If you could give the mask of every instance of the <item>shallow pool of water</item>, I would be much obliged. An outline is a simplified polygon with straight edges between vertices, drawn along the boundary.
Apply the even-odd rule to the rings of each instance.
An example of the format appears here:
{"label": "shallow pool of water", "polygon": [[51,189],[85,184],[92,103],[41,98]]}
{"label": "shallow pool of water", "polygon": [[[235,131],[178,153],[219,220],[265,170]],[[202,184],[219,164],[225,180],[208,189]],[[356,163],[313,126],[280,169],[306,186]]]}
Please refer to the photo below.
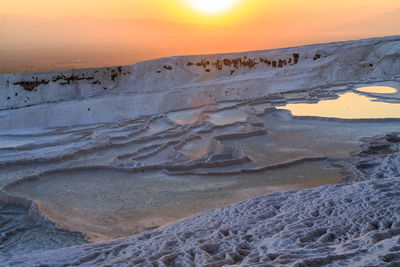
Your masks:
{"label": "shallow pool of water", "polygon": [[207,154],[210,141],[210,139],[208,138],[200,138],[187,143],[178,151],[190,159],[199,159],[203,157]]}
{"label": "shallow pool of water", "polygon": [[362,87],[357,89],[358,91],[363,92],[371,93],[384,94],[389,94],[396,93],[397,91],[395,88],[387,86],[365,86],[367,87]]}
{"label": "shallow pool of water", "polygon": [[339,98],[332,100],[323,100],[317,103],[296,103],[283,106],[276,108],[290,110],[294,116],[309,116],[346,119],[375,119],[396,118],[400,118],[400,104],[394,103],[380,102],[379,99],[365,96],[353,92],[340,95]]}
{"label": "shallow pool of water", "polygon": [[330,164],[325,161],[301,163],[281,169],[272,170],[260,173],[251,173],[232,175],[208,176],[169,176],[161,172],[129,173],[96,170],[90,171],[76,171],[55,173],[32,181],[22,183],[7,190],[11,193],[38,200],[40,210],[51,219],[71,229],[86,232],[96,240],[120,237],[161,225],[198,213],[232,204],[253,197],[273,192],[285,190],[312,187],[339,182],[341,176],[337,169],[325,168]]}
{"label": "shallow pool of water", "polygon": [[200,115],[203,110],[203,108],[199,108],[201,109],[191,109],[179,111],[171,112],[167,114],[167,117],[172,121],[180,125],[192,124],[199,120]]}
{"label": "shallow pool of water", "polygon": [[230,124],[238,122],[242,122],[246,121],[249,115],[248,112],[248,107],[239,107],[239,108],[220,111],[218,111],[214,113],[209,114],[209,118],[206,120],[208,121],[215,125],[223,125]]}

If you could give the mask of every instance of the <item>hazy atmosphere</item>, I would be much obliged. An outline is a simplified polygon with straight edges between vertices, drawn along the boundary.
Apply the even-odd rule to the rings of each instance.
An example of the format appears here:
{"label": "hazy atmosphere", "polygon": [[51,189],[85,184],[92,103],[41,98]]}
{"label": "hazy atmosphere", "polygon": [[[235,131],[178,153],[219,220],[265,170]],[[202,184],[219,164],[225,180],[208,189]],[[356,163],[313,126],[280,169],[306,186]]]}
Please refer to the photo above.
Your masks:
{"label": "hazy atmosphere", "polygon": [[398,34],[400,22],[400,2],[396,0],[349,0],[328,1],[308,0],[304,1],[294,0],[277,1],[273,0],[228,0],[229,6],[217,6],[224,4],[213,4],[215,10],[205,10],[198,6],[195,0],[150,0],[146,1],[118,0],[114,1],[98,0],[77,1],[26,0],[0,1],[0,49],[1,73],[114,65],[119,64],[131,64],[142,60],[168,56],[179,55],[247,51],[335,41],[349,40]]}

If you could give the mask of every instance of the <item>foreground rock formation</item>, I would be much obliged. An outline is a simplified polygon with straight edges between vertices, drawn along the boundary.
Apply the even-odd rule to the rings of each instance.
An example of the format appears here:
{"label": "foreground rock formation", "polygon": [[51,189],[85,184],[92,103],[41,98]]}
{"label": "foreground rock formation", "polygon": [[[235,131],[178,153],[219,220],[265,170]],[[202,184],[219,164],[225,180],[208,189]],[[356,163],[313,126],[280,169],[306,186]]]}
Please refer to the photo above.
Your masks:
{"label": "foreground rock formation", "polygon": [[[398,163],[400,117],[379,119],[346,119],[294,116],[283,106],[299,102],[312,103],[349,93],[371,97],[376,101],[395,104],[400,102],[400,93],[386,94],[358,92],[357,88],[368,85],[384,85],[400,89],[400,36],[237,54],[166,58],[123,67],[26,74],[0,75],[0,185],[2,245],[0,249],[0,262],[14,266],[115,265],[161,266],[286,265],[310,266],[315,265],[396,265],[399,257],[400,233]],[[361,182],[274,193],[234,204],[245,199],[281,190],[306,188],[339,182],[338,167],[346,174],[344,182]],[[92,241],[109,240],[117,237],[125,238],[106,242],[62,249]],[[172,222],[197,213],[202,213],[177,222]]]}
{"label": "foreground rock formation", "polygon": [[19,257],[9,260],[10,264],[36,266],[42,265],[53,266],[77,265],[94,266],[219,266],[240,264],[246,266],[277,266],[281,265],[302,266],[340,265],[363,266],[382,266],[390,263],[394,266],[400,263],[400,179],[386,179],[381,181],[376,180],[367,182],[339,185],[332,185],[311,189],[275,193],[253,199],[231,206],[207,212],[164,227],[160,229],[107,243],[96,244]]}
{"label": "foreground rock formation", "polygon": [[19,205],[8,205],[1,203],[0,210],[0,231],[1,235],[0,240],[0,259],[3,260],[11,256],[20,255],[34,251],[43,251],[88,243],[84,235],[80,233],[72,233],[71,231],[59,229],[53,225],[48,225],[45,227],[39,224],[29,216],[29,211]]}
{"label": "foreground rock formation", "polygon": [[358,153],[352,157],[350,162],[344,163],[344,167],[346,171],[346,176],[345,180],[358,181],[363,181],[373,179],[381,179],[393,177],[400,177],[400,137],[399,133],[389,133],[391,134],[377,136],[372,138],[365,138],[364,141],[365,142]]}

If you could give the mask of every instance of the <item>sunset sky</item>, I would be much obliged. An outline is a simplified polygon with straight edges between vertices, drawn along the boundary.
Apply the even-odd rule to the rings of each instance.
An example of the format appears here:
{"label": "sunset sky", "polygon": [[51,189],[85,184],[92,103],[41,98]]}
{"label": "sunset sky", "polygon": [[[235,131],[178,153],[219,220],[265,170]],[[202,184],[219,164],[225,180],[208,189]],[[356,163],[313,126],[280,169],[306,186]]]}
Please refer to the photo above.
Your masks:
{"label": "sunset sky", "polygon": [[400,0],[338,0],[332,1],[310,0],[114,0],[0,0],[0,49],[45,48],[122,47],[130,51],[146,51],[140,59],[174,55],[229,52],[265,49],[316,43],[357,39],[369,37],[400,34]]}

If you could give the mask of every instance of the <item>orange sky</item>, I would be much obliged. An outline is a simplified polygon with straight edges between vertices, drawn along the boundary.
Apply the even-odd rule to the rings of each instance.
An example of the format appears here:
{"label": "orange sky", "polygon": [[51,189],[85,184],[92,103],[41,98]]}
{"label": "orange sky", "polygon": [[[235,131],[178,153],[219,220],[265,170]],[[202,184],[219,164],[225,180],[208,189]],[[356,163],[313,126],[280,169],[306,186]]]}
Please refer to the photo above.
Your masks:
{"label": "orange sky", "polygon": [[[71,16],[89,16],[105,18],[154,18],[166,20],[182,22],[182,20],[206,23],[211,17],[202,16],[190,7],[190,0],[106,0],[15,0],[11,1],[1,1],[0,6],[0,13],[9,14],[29,15],[50,17]],[[373,14],[379,14],[390,11],[400,7],[399,0],[338,0],[332,1],[310,0],[237,0],[231,2],[237,2],[236,7],[222,15],[226,17],[236,13],[246,16],[257,16],[264,17],[267,15],[277,15],[296,16],[300,13],[307,14],[315,14],[315,12],[323,12],[329,14],[336,14],[342,17],[350,15],[361,18]],[[214,0],[215,3],[222,0]]]}
{"label": "orange sky", "polygon": [[[369,37],[400,34],[400,0],[337,0],[333,1],[313,0],[236,0],[236,5],[222,13],[208,14],[195,9],[189,4],[190,0],[11,0],[0,1],[0,49],[8,48],[85,47],[137,47],[156,51],[154,57],[163,56],[265,49],[333,41],[357,39]],[[226,1],[224,0],[214,0],[210,2]]]}

